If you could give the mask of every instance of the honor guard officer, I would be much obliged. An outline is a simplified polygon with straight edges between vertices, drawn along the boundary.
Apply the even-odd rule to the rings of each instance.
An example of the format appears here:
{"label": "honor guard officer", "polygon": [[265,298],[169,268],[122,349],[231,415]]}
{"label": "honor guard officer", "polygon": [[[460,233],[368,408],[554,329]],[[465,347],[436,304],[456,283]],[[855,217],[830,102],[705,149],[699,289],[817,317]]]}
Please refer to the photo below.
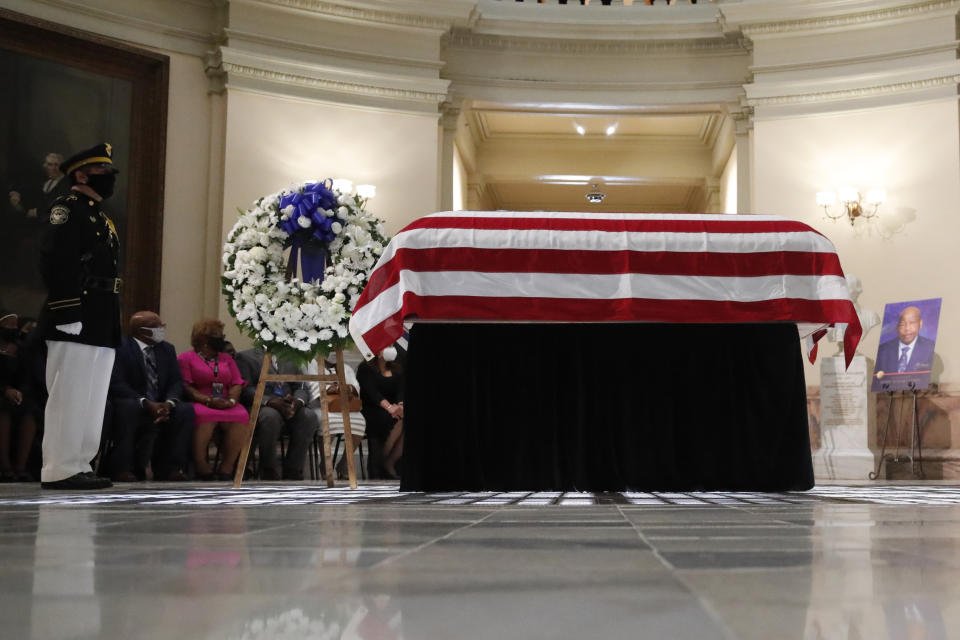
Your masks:
{"label": "honor guard officer", "polygon": [[41,314],[40,329],[48,347],[46,378],[49,396],[46,407],[41,486],[48,489],[98,489],[112,486],[108,479],[95,477],[89,464],[99,449],[106,400],[116,348],[121,338],[119,297],[122,281],[117,277],[119,242],[114,224],[101,209],[101,202],[112,195],[117,171],[113,165],[111,144],[101,144],[70,157],[60,167],[72,183],[71,194],[56,199],[51,205],[41,248],[41,273],[48,290],[48,297]]}

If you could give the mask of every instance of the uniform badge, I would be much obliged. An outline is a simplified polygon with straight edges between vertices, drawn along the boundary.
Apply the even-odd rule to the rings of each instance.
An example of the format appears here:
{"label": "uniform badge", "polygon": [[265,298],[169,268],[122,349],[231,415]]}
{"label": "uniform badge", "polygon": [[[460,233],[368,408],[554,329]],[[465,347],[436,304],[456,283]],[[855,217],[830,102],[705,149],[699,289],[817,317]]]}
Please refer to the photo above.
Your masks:
{"label": "uniform badge", "polygon": [[62,205],[56,205],[51,209],[49,219],[51,224],[57,225],[66,223],[69,219],[70,210],[69,207]]}
{"label": "uniform badge", "polygon": [[110,230],[112,235],[118,238],[117,230],[112,220],[102,212],[100,212],[101,217],[102,216]]}

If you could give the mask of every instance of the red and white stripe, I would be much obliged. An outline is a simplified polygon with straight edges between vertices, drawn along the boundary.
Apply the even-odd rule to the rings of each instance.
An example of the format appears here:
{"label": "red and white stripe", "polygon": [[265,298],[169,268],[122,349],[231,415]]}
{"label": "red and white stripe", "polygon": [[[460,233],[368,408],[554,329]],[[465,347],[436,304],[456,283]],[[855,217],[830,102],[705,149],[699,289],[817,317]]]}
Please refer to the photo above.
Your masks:
{"label": "red and white stripe", "polygon": [[846,322],[845,353],[852,354],[861,332],[836,251],[829,240],[805,224],[775,216],[710,214],[610,214],[483,212],[438,213],[415,221],[395,236],[382,255],[349,321],[352,336],[365,357],[370,358],[402,335],[404,320],[577,322],[644,321],[673,322],[745,322],[784,321],[827,324]]}

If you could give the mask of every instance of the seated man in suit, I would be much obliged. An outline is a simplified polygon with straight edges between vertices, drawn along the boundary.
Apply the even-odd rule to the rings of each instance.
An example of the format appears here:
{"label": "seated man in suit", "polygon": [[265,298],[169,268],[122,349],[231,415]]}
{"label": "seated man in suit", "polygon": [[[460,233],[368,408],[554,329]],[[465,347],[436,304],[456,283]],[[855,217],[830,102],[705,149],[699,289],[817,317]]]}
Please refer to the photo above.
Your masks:
{"label": "seated man in suit", "polygon": [[[289,433],[289,445],[283,465],[282,479],[303,480],[307,450],[319,425],[315,412],[305,408],[310,400],[310,394],[303,383],[267,382],[254,436],[254,443],[259,449],[260,478],[267,480],[275,480],[281,477],[276,450],[281,431],[285,427]],[[241,394],[241,403],[248,407],[252,404],[260,377],[264,355],[264,351],[260,349],[251,349],[237,353],[235,359],[241,374],[247,385]],[[279,361],[273,356],[270,369],[272,373],[287,374],[300,374],[300,369],[297,364]]]}
{"label": "seated man in suit", "polygon": [[897,326],[898,335],[897,339],[887,341],[880,345],[875,370],[886,374],[925,371],[932,370],[935,342],[919,334],[923,324],[920,308],[913,306],[908,306],[900,313]]}
{"label": "seated man in suit", "polygon": [[112,408],[112,428],[109,436],[114,445],[104,462],[107,473],[116,481],[130,481],[144,478],[147,465],[152,462],[154,478],[160,480],[183,480],[190,449],[194,418],[192,404],[182,401],[183,384],[175,348],[165,340],[165,325],[155,312],[141,311],[131,316],[130,335],[124,337],[117,351],[108,395]]}

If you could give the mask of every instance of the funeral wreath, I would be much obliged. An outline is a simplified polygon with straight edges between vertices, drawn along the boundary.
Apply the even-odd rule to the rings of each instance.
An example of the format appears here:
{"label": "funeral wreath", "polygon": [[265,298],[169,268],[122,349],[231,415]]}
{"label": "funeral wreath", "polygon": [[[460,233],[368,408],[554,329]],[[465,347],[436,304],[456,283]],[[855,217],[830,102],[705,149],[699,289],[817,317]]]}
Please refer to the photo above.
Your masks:
{"label": "funeral wreath", "polygon": [[230,311],[241,331],[250,336],[256,344],[282,359],[305,362],[340,348],[352,347],[348,326],[351,313],[386,243],[382,221],[366,209],[367,201],[376,193],[371,185],[358,185],[355,190],[349,180],[329,180],[303,182],[261,198],[239,216],[224,245],[222,287]]}

